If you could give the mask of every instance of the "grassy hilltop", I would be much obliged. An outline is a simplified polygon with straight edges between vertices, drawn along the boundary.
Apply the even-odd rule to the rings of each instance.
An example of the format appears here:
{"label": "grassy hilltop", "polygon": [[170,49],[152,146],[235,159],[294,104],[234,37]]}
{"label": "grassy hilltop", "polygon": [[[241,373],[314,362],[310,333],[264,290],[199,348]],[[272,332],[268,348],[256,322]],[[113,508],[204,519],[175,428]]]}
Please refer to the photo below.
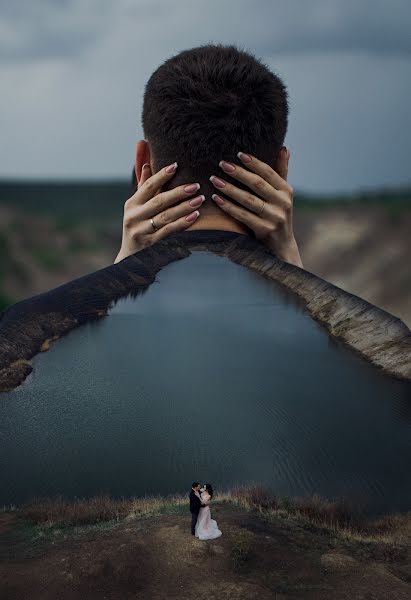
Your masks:
{"label": "grassy hilltop", "polygon": [[141,598],[153,600],[169,598],[190,599],[194,593],[199,600],[215,598],[255,599],[341,599],[406,600],[411,596],[411,513],[388,516],[372,521],[353,513],[346,505],[327,502],[318,498],[300,499],[276,498],[258,486],[233,489],[214,496],[211,515],[216,518],[223,535],[216,540],[201,541],[190,535],[190,516],[187,496],[153,497],[115,500],[107,496],[71,501],[60,498],[38,498],[18,508],[6,507],[0,513],[0,596],[6,598],[54,599],[107,598],[114,599]]}

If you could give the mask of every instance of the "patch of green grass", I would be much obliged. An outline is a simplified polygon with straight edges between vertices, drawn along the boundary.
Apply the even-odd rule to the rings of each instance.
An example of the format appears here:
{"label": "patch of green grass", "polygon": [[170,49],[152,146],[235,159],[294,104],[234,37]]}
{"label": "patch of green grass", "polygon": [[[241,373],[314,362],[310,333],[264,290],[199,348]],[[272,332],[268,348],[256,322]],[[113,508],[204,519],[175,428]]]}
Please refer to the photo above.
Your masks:
{"label": "patch of green grass", "polygon": [[281,498],[280,496],[278,503],[280,508],[287,511],[290,511],[292,506],[292,503],[289,497],[287,496],[282,496]]}
{"label": "patch of green grass", "polygon": [[411,190],[393,189],[382,189],[378,190],[362,191],[350,194],[336,194],[332,195],[320,194],[307,194],[300,192],[295,192],[294,202],[294,206],[299,209],[315,210],[324,209],[335,207],[347,208],[365,206],[383,206],[391,214],[396,218],[404,212],[411,210]]}
{"label": "patch of green grass", "polygon": [[67,249],[67,253],[74,254],[100,250],[102,247],[102,243],[97,240],[91,240],[87,242],[77,240],[71,238],[68,242]]}
{"label": "patch of green grass", "polygon": [[182,504],[171,504],[163,506],[159,511],[159,514],[170,514],[181,515],[188,514],[188,509],[186,505]]}
{"label": "patch of green grass", "polygon": [[399,223],[404,213],[404,205],[400,203],[386,203],[384,206],[387,218],[390,223],[395,225]]}
{"label": "patch of green grass", "polygon": [[40,265],[44,268],[52,271],[64,267],[65,262],[63,256],[57,252],[55,248],[53,251],[45,248],[36,247],[31,249],[31,253],[34,258],[37,262]]}
{"label": "patch of green grass", "polygon": [[7,236],[2,232],[0,232],[0,257],[3,257],[9,253],[9,244]]}
{"label": "patch of green grass", "polygon": [[55,218],[55,226],[58,231],[65,233],[71,233],[80,222],[80,218],[74,215],[57,215]]}
{"label": "patch of green grass", "polygon": [[10,306],[16,302],[17,301],[7,295],[0,289],[0,312],[9,306]]}
{"label": "patch of green grass", "polygon": [[231,544],[230,555],[235,569],[240,570],[247,566],[253,556],[252,543],[253,536],[247,530],[243,529],[231,538]]}
{"label": "patch of green grass", "polygon": [[26,283],[30,280],[29,274],[27,270],[23,264],[17,260],[12,256],[10,256],[8,267],[12,274],[18,278],[22,282]]}
{"label": "patch of green grass", "polygon": [[6,269],[7,262],[9,258],[9,242],[7,236],[2,232],[0,232],[0,277],[4,276]]}

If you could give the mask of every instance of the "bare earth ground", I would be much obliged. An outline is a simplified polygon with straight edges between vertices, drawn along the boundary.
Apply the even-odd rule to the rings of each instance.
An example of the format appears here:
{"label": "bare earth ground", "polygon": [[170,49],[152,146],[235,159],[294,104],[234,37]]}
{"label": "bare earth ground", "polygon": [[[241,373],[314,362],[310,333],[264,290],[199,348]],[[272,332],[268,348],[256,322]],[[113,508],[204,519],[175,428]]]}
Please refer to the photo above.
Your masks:
{"label": "bare earth ground", "polygon": [[[400,544],[354,540],[297,520],[279,516],[270,522],[238,506],[216,502],[211,509],[223,533],[218,540],[200,541],[190,535],[190,514],[184,505],[171,514],[132,518],[84,527],[40,529],[19,518],[18,511],[0,513],[0,597],[4,600],[126,599],[133,598],[155,600],[177,598],[184,600],[195,596],[199,600],[215,598],[221,600],[265,599],[352,600],[409,600],[411,596],[411,531],[402,531]],[[248,560],[239,565],[233,560],[233,553],[244,530],[250,535]]]}

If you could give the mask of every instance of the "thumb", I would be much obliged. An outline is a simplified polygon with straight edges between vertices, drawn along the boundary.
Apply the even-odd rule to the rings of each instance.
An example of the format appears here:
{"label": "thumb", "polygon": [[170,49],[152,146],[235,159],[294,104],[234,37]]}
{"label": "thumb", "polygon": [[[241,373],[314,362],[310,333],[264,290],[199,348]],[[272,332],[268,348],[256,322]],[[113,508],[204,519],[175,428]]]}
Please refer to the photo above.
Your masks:
{"label": "thumb", "polygon": [[288,175],[288,164],[290,156],[290,153],[286,146],[282,146],[278,154],[275,165],[274,169],[286,182]]}

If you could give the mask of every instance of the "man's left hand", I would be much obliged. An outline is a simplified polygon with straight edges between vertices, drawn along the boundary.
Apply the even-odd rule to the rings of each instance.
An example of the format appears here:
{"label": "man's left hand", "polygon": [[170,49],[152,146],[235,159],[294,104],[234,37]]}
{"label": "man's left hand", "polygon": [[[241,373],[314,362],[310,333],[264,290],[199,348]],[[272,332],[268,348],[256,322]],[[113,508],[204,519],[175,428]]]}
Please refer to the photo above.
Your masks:
{"label": "man's left hand", "polygon": [[[218,195],[213,194],[213,199],[220,207],[224,211],[253,230],[257,239],[269,248],[278,258],[302,268],[303,266],[293,231],[293,189],[286,180],[288,169],[288,162],[290,154],[287,148],[283,146],[280,151],[276,163],[276,171],[253,155],[238,153],[240,159],[247,169],[239,165],[220,160],[219,166],[231,177],[238,180],[251,189],[252,193],[239,188],[225,180],[213,175],[209,179],[217,189]],[[220,195],[223,194],[236,200],[241,206]],[[223,186],[218,185],[222,180]]]}

